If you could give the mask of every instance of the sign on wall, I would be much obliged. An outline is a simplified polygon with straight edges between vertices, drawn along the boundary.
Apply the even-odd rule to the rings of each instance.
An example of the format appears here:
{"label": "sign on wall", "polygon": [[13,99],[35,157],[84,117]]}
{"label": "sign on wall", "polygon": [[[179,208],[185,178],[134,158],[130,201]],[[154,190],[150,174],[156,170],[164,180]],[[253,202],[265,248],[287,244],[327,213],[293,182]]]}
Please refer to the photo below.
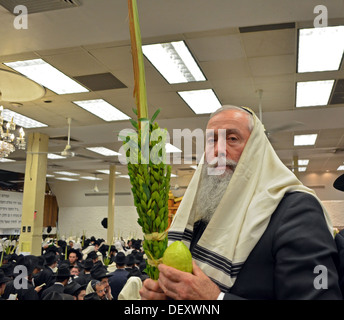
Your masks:
{"label": "sign on wall", "polygon": [[20,232],[21,225],[22,209],[23,193],[17,192],[6,191],[0,190],[0,234],[16,234]]}

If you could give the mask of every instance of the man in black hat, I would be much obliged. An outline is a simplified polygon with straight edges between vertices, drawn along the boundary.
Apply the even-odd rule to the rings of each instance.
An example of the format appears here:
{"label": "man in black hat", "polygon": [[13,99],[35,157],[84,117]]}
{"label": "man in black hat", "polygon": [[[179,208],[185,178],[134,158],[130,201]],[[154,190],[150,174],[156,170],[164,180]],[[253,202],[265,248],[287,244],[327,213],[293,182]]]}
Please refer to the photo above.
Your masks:
{"label": "man in black hat", "polygon": [[42,290],[40,293],[40,296],[43,292],[43,291],[54,284],[56,277],[55,271],[57,266],[58,260],[58,256],[55,252],[51,251],[42,256],[44,258],[45,262],[44,266],[41,271],[34,278],[34,283],[36,288],[43,285]]}
{"label": "man in black hat", "polygon": [[107,273],[107,268],[103,265],[101,261],[97,261],[93,266],[91,270],[91,275],[93,279],[100,281],[103,286],[104,286],[105,292],[105,299],[108,300],[113,300],[112,291],[111,293],[111,288],[108,281],[109,275],[108,271]]}
{"label": "man in black hat", "polygon": [[122,252],[118,252],[114,259],[114,261],[116,264],[116,270],[108,275],[110,276],[109,280],[109,284],[111,288],[111,292],[114,299],[117,300],[118,296],[118,295],[124,286],[127,280],[128,275],[129,273],[125,268],[127,260],[125,254]]}
{"label": "man in black hat", "polygon": [[45,296],[51,292],[55,292],[62,293],[64,292],[64,288],[68,283],[68,281],[71,276],[69,267],[65,265],[63,265],[59,267],[56,277],[56,280],[54,284],[45,290],[42,294],[41,299],[44,299]]}
{"label": "man in black hat", "polygon": [[88,258],[92,259],[92,262],[95,263],[98,261],[99,261],[98,254],[97,255],[96,251],[92,251],[87,255],[87,259],[90,259]]}
{"label": "man in black hat", "polygon": [[79,265],[80,260],[82,260],[82,256],[80,251],[73,248],[68,251],[68,258],[70,265],[71,266],[75,266]]}
{"label": "man in black hat", "polygon": [[1,296],[3,295],[5,291],[6,285],[7,282],[11,281],[11,278],[7,277],[4,272],[4,271],[0,269],[0,300],[6,300]]}
{"label": "man in black hat", "polygon": [[76,282],[80,284],[81,285],[85,284],[86,285],[92,280],[91,271],[92,268],[94,264],[91,258],[89,258],[82,262],[83,271],[79,273],[79,276],[73,280]]}
{"label": "man in black hat", "polygon": [[13,275],[14,279],[6,283],[6,286],[3,295],[3,299],[8,299],[14,296],[19,300],[39,300],[38,292],[35,289],[32,283],[33,275],[41,271],[40,270],[39,262],[37,257],[32,255],[24,256],[25,255],[20,255],[17,260]]}
{"label": "man in black hat", "polygon": [[72,281],[64,288],[64,292],[65,294],[69,294],[73,296],[75,300],[84,300],[84,298],[86,294],[86,284],[82,285],[81,285],[75,281]]}

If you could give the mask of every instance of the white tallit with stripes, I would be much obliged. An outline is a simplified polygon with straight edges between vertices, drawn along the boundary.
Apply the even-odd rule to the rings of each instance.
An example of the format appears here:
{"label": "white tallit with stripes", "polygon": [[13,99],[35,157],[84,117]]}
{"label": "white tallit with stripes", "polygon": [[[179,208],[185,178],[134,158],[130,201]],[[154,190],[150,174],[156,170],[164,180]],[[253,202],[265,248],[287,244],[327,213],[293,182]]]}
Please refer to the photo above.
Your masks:
{"label": "white tallit with stripes", "polygon": [[[273,149],[265,134],[263,126],[258,118],[254,114],[254,127],[241,156],[233,175],[223,196],[208,225],[193,251],[193,257],[197,264],[224,292],[233,286],[237,275],[246,259],[261,237],[269,224],[270,218],[286,192],[300,191],[311,194],[317,198],[323,208],[325,217],[329,230],[332,235],[332,225],[328,214],[315,194],[314,191],[304,186],[296,177],[280,160]],[[194,219],[194,201],[198,187],[202,168],[201,163],[194,174],[172,223],[168,234],[169,244],[177,240],[182,240],[189,247],[193,231]]]}

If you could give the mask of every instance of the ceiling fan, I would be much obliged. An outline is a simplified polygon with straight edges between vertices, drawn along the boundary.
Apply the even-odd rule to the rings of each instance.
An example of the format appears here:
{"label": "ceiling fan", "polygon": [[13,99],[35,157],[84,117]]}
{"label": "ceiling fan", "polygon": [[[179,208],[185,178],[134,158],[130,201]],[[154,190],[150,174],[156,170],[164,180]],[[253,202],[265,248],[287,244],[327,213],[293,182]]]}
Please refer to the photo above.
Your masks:
{"label": "ceiling fan", "polygon": [[75,153],[71,151],[70,136],[71,123],[72,119],[71,118],[67,118],[68,128],[68,139],[67,144],[64,149],[61,153],[61,157],[62,156],[69,158],[74,157],[75,155]]}

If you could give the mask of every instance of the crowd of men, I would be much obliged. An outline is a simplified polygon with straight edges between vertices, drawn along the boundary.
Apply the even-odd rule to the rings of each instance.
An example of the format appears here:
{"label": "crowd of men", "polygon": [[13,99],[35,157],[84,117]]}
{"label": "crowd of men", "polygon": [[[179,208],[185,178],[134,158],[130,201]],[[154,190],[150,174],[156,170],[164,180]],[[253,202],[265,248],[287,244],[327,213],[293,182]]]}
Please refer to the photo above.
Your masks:
{"label": "crowd of men", "polygon": [[131,300],[140,299],[139,291],[142,286],[142,282],[148,277],[145,272],[146,257],[142,249],[141,240],[130,239],[126,244],[123,240],[116,241],[112,246],[107,245],[104,239],[82,238],[81,242],[58,240],[51,240],[43,242],[41,255],[6,254],[4,248],[0,254],[1,259],[0,268],[0,300]]}

